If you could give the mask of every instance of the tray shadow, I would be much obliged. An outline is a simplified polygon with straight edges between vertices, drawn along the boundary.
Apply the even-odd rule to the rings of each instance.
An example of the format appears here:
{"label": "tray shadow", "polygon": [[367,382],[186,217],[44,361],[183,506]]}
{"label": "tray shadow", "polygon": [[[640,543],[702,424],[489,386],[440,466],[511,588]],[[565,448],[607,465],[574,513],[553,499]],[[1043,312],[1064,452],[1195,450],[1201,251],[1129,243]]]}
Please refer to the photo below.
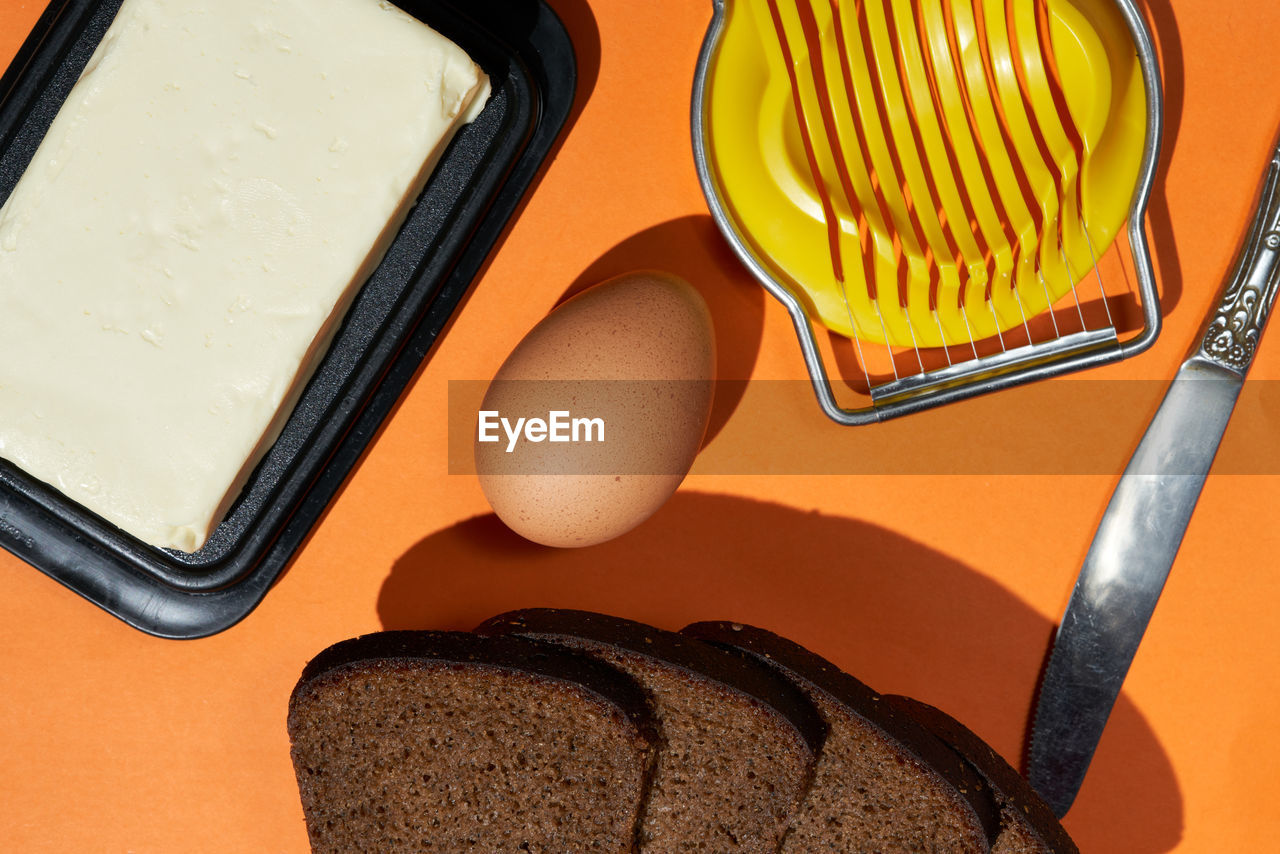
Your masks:
{"label": "tray shadow", "polygon": [[562,140],[576,123],[593,92],[599,76],[601,57],[601,43],[598,25],[587,0],[547,0],[547,5],[554,11],[568,33],[573,46],[577,71],[577,89],[574,104],[567,121]]}
{"label": "tray shadow", "polygon": [[[682,491],[643,526],[611,542],[584,550],[557,550],[534,545],[513,534],[492,514],[472,518],[423,539],[397,561],[379,593],[378,612],[385,629],[469,629],[493,614],[520,607],[548,606],[592,609],[675,629],[699,619],[730,619],[756,624],[795,639],[885,693],[904,693],[945,709],[976,731],[1017,767],[1023,753],[1027,721],[1053,624],[999,585],[945,555],[888,530],[863,522],[729,496]],[[1082,791],[1065,824],[1082,850],[1100,854],[1159,854],[1173,850],[1182,836],[1183,802],[1169,758],[1134,702],[1122,693]]]}

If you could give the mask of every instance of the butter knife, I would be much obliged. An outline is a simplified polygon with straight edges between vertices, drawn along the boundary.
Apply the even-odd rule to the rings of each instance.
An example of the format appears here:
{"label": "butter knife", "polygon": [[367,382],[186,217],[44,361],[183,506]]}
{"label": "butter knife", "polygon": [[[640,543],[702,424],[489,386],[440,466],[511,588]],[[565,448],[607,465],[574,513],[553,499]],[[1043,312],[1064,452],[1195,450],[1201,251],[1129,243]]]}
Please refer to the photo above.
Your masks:
{"label": "butter knife", "polygon": [[1119,691],[1159,598],[1253,358],[1280,284],[1280,145],[1273,152],[1263,181],[1259,205],[1246,239],[1194,352],[1182,365],[1115,489],[1090,547],[1057,632],[1037,700],[1029,756],[1029,781],[1061,818],[1076,797]]}

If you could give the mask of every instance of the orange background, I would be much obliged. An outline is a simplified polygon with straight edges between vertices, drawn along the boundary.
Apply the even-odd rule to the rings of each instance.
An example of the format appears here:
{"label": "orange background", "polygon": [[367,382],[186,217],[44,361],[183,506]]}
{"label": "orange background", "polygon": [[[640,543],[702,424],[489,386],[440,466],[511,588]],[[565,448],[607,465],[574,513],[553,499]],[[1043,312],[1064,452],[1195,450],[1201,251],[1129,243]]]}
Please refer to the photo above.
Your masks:
{"label": "orange background", "polygon": [[[308,848],[284,733],[286,700],[305,661],[333,641],[382,628],[466,628],[502,609],[533,605],[585,606],[675,629],[696,619],[731,618],[770,627],[817,650],[882,691],[912,694],[954,713],[1018,764],[1041,660],[1120,467],[1157,398],[1105,397],[1046,447],[1114,442],[1111,468],[1075,475],[985,474],[982,466],[909,465],[930,448],[931,431],[906,423],[839,429],[828,423],[807,394],[769,410],[771,441],[743,447],[740,474],[694,474],[655,518],[617,541],[582,551],[557,553],[518,541],[490,513],[473,475],[448,473],[446,402],[450,379],[484,380],[568,287],[637,267],[667,268],[696,279],[720,327],[722,378],[802,377],[798,348],[784,312],[736,266],[710,223],[692,165],[687,109],[696,54],[710,15],[710,0],[552,0],[575,40],[582,78],[571,128],[453,325],[311,537],[260,607],[232,630],[186,643],[155,639],[127,627],[5,552],[0,560],[0,849],[27,852],[303,852]],[[1280,730],[1273,718],[1280,691],[1280,638],[1273,627],[1280,594],[1280,476],[1219,473],[1209,479],[1173,573],[1067,826],[1086,854],[1273,850],[1280,835]],[[1153,351],[1093,376],[1167,381],[1192,340],[1237,245],[1265,157],[1280,124],[1280,8],[1273,1],[1150,0],[1168,87],[1166,152],[1152,225],[1167,326]],[[855,444],[902,459],[915,474],[768,474],[771,456],[792,447],[835,447],[845,460]],[[0,65],[12,55],[42,9],[39,2],[0,0]],[[985,455],[988,432],[947,436],[948,456]],[[1263,344],[1253,376],[1280,379],[1280,343]],[[1013,395],[952,409],[962,424],[971,406],[1018,418]],[[1250,438],[1274,444],[1278,425],[1266,419]],[[728,427],[753,415],[744,404],[720,415]]]}

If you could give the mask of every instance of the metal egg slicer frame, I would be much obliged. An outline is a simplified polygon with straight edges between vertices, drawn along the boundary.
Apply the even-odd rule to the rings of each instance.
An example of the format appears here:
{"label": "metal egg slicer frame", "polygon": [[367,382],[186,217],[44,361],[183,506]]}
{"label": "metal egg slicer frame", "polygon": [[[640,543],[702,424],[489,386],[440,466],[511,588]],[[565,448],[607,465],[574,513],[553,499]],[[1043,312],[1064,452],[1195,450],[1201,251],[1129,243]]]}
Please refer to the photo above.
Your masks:
{"label": "metal egg slicer frame", "polygon": [[[712,216],[743,264],[789,311],[820,406],[837,423],[853,425],[873,422],[1006,387],[1126,358],[1151,346],[1160,328],[1160,310],[1144,223],[1163,131],[1161,82],[1151,33],[1133,0],[718,0],[697,64],[692,105],[695,164]],[[866,382],[868,404],[846,409],[835,399],[814,323],[850,340]],[[1104,288],[1097,262],[1126,224],[1140,329],[1119,330],[1110,305],[1121,295]]]}

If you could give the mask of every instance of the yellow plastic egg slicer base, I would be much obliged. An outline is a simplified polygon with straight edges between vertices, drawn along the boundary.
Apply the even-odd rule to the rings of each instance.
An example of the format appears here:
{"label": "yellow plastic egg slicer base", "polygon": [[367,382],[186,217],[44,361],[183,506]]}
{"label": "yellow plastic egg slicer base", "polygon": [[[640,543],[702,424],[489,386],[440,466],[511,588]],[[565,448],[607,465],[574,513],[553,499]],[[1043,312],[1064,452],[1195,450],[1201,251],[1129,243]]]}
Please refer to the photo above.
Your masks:
{"label": "yellow plastic egg slicer base", "polygon": [[932,0],[730,0],[719,52],[710,71],[708,126],[709,153],[731,214],[779,279],[793,283],[825,326],[866,341],[927,347],[964,343],[1016,327],[1069,292],[1111,242],[1126,217],[1142,157],[1145,105],[1140,73],[1123,19],[1107,0],[983,0],[976,6]]}
{"label": "yellow plastic egg slicer base", "polygon": [[[1130,0],[718,0],[695,79],[693,114],[695,159],[712,214],[741,259],[777,297],[800,306],[792,312],[816,385],[826,384],[824,368],[816,368],[811,320],[854,340],[914,350],[922,373],[929,373],[921,349],[944,351],[949,375],[961,374],[947,349],[965,344],[984,371],[992,339],[1001,353],[1030,346],[1036,352],[1007,354],[1002,374],[1034,362],[1038,374],[1051,350],[1095,349],[1100,344],[1132,352],[1150,345],[1160,325],[1142,221],[1158,154],[1162,100],[1153,44],[1145,23]],[[1074,330],[1060,327],[1053,306],[1079,297],[1075,290],[1127,221],[1145,327],[1123,348],[1108,314],[1102,331],[1085,328],[1083,312]],[[1057,343],[1046,349],[1033,333],[1034,319],[1047,314]]]}

